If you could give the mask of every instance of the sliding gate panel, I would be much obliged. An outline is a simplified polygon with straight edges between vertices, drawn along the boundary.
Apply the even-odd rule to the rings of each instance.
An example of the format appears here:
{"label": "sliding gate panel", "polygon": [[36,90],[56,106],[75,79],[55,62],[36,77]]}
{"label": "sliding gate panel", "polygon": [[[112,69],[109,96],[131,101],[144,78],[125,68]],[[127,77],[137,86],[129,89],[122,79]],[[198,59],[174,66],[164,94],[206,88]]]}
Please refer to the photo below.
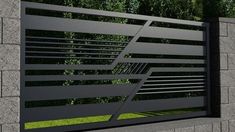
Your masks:
{"label": "sliding gate panel", "polygon": [[26,2],[22,2],[22,29],[21,84],[21,131],[30,132],[53,132],[76,131],[92,129],[161,121],[206,116],[210,114],[210,94],[208,54],[209,40],[209,27],[208,23],[181,20],[139,15],[63,6]]}

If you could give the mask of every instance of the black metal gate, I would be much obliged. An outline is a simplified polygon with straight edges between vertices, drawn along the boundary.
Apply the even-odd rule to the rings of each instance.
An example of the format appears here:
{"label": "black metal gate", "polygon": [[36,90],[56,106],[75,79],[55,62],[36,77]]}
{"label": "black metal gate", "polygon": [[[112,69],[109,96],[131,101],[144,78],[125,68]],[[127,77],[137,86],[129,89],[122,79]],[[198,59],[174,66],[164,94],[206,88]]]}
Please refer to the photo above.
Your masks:
{"label": "black metal gate", "polygon": [[[22,64],[21,101],[21,131],[38,131],[42,132],[83,130],[152,122],[192,117],[207,116],[210,112],[210,104],[209,93],[210,89],[208,67],[209,27],[208,23],[181,20],[147,16],[78,8],[27,2],[22,2],[22,52],[21,60]],[[59,17],[64,13],[80,15],[78,19]],[[113,19],[124,20],[120,23],[108,21]],[[42,13],[35,12],[39,9]]]}

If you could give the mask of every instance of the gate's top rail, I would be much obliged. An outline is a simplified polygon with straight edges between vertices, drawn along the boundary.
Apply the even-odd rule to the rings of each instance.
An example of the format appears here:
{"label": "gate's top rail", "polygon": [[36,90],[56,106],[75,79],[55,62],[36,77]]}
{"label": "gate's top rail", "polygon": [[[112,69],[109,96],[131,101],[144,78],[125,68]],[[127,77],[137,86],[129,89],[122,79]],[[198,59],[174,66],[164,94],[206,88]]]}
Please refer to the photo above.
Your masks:
{"label": "gate's top rail", "polygon": [[112,17],[127,18],[129,19],[144,20],[148,21],[147,20],[159,22],[163,22],[177,24],[182,24],[186,25],[199,26],[205,27],[209,24],[208,23],[202,22],[197,22],[188,20],[184,20],[168,18],[159,17],[142,15],[133,14],[114,12],[106,11],[91,9],[80,8],[74,7],[70,7],[55,5],[38,3],[28,2],[21,2],[22,6],[21,6],[23,9],[26,8],[41,9],[46,10],[61,11],[75,13],[85,14],[103,16]]}

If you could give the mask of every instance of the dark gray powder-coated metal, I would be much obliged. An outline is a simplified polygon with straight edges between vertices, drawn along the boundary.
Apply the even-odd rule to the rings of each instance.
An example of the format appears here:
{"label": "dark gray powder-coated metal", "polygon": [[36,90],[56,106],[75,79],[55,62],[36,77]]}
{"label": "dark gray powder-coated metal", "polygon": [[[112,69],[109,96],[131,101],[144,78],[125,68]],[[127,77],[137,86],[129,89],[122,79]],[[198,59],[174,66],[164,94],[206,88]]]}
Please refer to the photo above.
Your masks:
{"label": "dark gray powder-coated metal", "polygon": [[[21,2],[21,17],[22,21],[21,30],[22,35],[21,62],[21,132],[52,132],[77,131],[100,128],[111,127],[144,123],[202,116],[206,116],[210,114],[210,93],[209,60],[209,24],[204,22],[191,21],[149,16],[105,11],[45,4],[28,2]],[[144,24],[129,24],[64,18],[27,14],[25,9],[51,10],[51,11],[75,13],[80,14],[107,17],[120,18],[144,21]],[[110,115],[110,120],[102,122],[34,129],[25,129],[25,123],[82,117],[98,116],[101,115]],[[73,32],[83,34],[119,35],[129,37],[129,41],[123,42],[108,40],[92,40],[80,38],[68,38],[48,36],[42,34],[37,36],[25,32],[30,30],[41,31]],[[27,102],[61,100],[68,99],[101,98],[103,97],[122,97],[122,100],[106,103],[46,106],[39,106],[31,108],[26,107]],[[190,108],[197,108],[203,106],[204,110],[176,115],[152,116],[143,118],[127,119],[119,119],[120,115],[124,113],[132,113],[156,111]],[[176,24],[201,28],[196,30],[192,28],[186,29],[169,27],[153,26],[152,22],[159,22],[169,24]],[[65,64],[53,63],[52,59],[57,60],[76,59],[82,62],[90,62],[82,64]],[[178,95],[182,93],[197,93],[200,92],[204,93],[198,96],[174,97],[163,98],[164,94]],[[154,95],[163,96],[161,98],[142,100],[134,100],[138,96],[147,96],[151,97]],[[159,39],[163,42],[148,42],[140,41],[140,38],[152,38]],[[69,75],[63,74],[67,70],[74,70],[79,74],[75,75]],[[66,81],[74,81],[78,83],[73,85],[60,85]],[[116,80],[127,80],[128,83],[120,84],[112,83]],[[175,43],[170,41],[184,41],[188,43]],[[86,71],[96,71],[95,75]],[[165,44],[163,40],[171,40]],[[33,60],[38,63],[33,63],[29,60]],[[72,56],[70,51],[73,51]]]}

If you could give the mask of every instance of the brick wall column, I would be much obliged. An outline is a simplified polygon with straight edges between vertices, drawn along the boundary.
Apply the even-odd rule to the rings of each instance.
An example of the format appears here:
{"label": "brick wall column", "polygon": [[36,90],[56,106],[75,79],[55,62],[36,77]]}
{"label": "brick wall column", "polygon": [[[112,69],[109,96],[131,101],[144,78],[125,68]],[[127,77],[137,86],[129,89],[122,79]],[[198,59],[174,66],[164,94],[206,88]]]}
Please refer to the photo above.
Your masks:
{"label": "brick wall column", "polygon": [[20,112],[19,104],[20,98],[19,100],[20,92],[20,71],[19,73],[20,67],[20,0],[0,0],[0,132],[19,132],[19,110]]}
{"label": "brick wall column", "polygon": [[231,132],[235,132],[235,19],[229,18],[219,18],[219,27],[220,31],[219,32],[219,45],[220,65],[220,81],[221,101],[221,119],[228,127],[228,131]]}

